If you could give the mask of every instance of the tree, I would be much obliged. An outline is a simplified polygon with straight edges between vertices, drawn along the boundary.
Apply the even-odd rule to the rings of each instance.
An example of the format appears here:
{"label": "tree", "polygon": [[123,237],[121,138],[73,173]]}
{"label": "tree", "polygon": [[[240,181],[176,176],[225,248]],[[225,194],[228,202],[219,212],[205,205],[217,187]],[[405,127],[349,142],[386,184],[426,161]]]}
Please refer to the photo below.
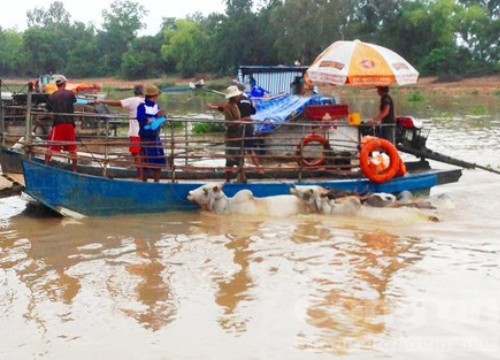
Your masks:
{"label": "tree", "polygon": [[480,63],[486,63],[494,67],[500,68],[500,0],[460,0],[459,2],[465,7],[463,14],[458,25],[458,31],[464,44],[470,50],[474,60]]}
{"label": "tree", "polygon": [[341,1],[334,3],[324,0],[313,0],[309,1],[301,0],[289,0],[284,5],[275,8],[271,17],[270,25],[275,38],[274,48],[280,61],[290,64],[297,60],[303,63],[310,63],[327,46],[334,41],[342,38],[342,25],[346,22],[345,11],[345,2]]}
{"label": "tree", "polygon": [[148,77],[153,77],[157,76],[166,70],[162,59],[158,56],[162,45],[161,35],[156,36],[146,36],[136,39],[132,44],[130,50],[123,54],[120,74],[125,78],[130,79],[138,79]]}
{"label": "tree", "polygon": [[125,1],[115,0],[110,6],[111,10],[103,10],[102,14],[104,19],[102,26],[103,30],[98,33],[97,38],[97,49],[99,53],[100,65],[99,74],[118,74],[121,68],[122,55],[128,51],[131,45],[136,38],[139,30],[145,26],[142,22],[142,18],[149,13],[143,6],[138,3],[126,0]]}
{"label": "tree", "polygon": [[76,77],[92,77],[95,73],[95,69],[98,68],[98,59],[96,59],[95,55],[97,51],[96,36],[96,29],[92,26],[87,27],[82,23],[76,22],[69,30],[68,36],[71,38],[71,44],[67,54],[67,60],[62,71],[67,74]]}
{"label": "tree", "polygon": [[164,29],[164,37],[166,43],[162,46],[161,51],[162,58],[167,62],[174,62],[176,67],[176,71],[186,77],[192,76],[204,68],[201,66],[204,61],[204,42],[205,36],[201,25],[191,20],[176,20],[174,28],[168,28]]}
{"label": "tree", "polygon": [[252,12],[253,0],[226,0],[226,15],[218,17],[217,30],[214,34],[213,39],[217,52],[214,62],[221,71],[235,73],[238,66],[247,63],[254,63],[259,61],[253,54],[257,54],[259,49],[256,48],[257,38],[259,32],[257,26],[257,16]]}
{"label": "tree", "polygon": [[0,75],[14,75],[22,66],[22,62],[25,57],[23,56],[22,51],[22,43],[23,41],[22,34],[17,32],[18,31],[10,30],[2,31],[0,27]]}
{"label": "tree", "polygon": [[36,75],[40,73],[54,72],[61,71],[66,61],[66,55],[70,48],[72,41],[69,36],[70,24],[70,15],[64,8],[63,3],[59,1],[51,3],[46,11],[44,8],[35,8],[27,12],[28,24],[28,28],[23,34],[23,48],[24,52],[30,60],[31,69],[29,69],[31,75]]}
{"label": "tree", "polygon": [[32,10],[27,11],[27,21],[28,27],[48,27],[52,25],[57,25],[64,24],[69,25],[71,16],[65,9],[62,1],[55,1],[50,4],[48,9],[40,8],[36,7]]}

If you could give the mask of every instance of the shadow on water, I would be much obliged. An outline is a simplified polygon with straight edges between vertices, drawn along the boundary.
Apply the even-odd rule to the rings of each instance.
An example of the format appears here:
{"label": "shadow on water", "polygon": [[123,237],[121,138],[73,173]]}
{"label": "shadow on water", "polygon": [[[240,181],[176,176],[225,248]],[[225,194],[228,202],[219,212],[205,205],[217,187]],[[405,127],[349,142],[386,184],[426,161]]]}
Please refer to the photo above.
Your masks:
{"label": "shadow on water", "polygon": [[37,202],[31,201],[27,201],[25,209],[21,213],[15,216],[22,217],[20,216],[36,219],[41,219],[41,220],[49,218],[64,218],[60,214],[49,208]]}

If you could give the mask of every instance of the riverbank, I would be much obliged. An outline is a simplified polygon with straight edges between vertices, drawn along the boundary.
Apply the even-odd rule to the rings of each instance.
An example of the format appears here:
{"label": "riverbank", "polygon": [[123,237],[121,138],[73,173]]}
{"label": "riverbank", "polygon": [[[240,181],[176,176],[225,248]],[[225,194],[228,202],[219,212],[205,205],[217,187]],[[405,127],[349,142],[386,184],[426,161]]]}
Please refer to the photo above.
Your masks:
{"label": "riverbank", "polygon": [[[451,81],[443,81],[436,77],[424,77],[420,78],[417,84],[403,87],[409,90],[417,90],[425,92],[432,92],[436,91],[456,94],[465,93],[476,93],[498,95],[500,96],[500,75],[487,76],[471,78],[467,78]],[[111,77],[99,78],[69,79],[73,82],[82,82],[92,84],[97,84],[104,88],[111,88],[119,90],[123,90],[132,89],[135,84],[140,83],[153,83],[158,85],[168,83],[179,85],[187,85],[196,79],[175,78],[167,77],[160,78],[152,78],[136,80],[124,80]],[[26,79],[1,79],[5,85],[21,85],[25,83]],[[214,80],[219,84],[224,81],[222,79]],[[210,87],[210,81],[207,81],[207,86]],[[229,85],[230,80],[228,77],[227,81]]]}

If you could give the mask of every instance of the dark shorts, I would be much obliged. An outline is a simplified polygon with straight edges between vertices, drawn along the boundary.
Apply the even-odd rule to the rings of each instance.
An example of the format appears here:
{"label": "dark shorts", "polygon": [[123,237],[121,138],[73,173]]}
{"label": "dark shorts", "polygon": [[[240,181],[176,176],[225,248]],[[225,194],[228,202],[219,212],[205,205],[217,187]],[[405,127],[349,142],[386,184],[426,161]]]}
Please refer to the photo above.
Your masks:
{"label": "dark shorts", "polygon": [[244,156],[242,155],[241,144],[241,140],[226,140],[225,142],[226,150],[225,148],[226,162],[226,167],[230,167],[243,165],[244,160]]}
{"label": "dark shorts", "polygon": [[254,150],[252,149],[256,147],[256,140],[254,137],[254,127],[252,123],[246,123],[244,129],[244,142],[243,146],[244,146],[246,150]]}

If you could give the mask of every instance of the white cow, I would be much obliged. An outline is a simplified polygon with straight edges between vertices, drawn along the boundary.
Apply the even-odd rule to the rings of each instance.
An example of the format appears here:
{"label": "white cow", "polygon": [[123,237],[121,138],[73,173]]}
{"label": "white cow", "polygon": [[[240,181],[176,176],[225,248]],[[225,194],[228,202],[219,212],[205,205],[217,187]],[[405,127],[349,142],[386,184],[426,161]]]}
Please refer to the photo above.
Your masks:
{"label": "white cow", "polygon": [[202,210],[209,211],[218,214],[228,214],[265,215],[277,217],[286,217],[301,214],[305,214],[310,213],[309,208],[295,196],[291,195],[280,195],[257,198],[250,190],[242,190],[238,192],[232,197],[228,197],[223,191],[223,183],[218,183],[214,182],[205,184],[189,192],[187,199],[198,204]]}
{"label": "white cow", "polygon": [[[403,204],[400,204],[392,194],[377,193],[360,196],[350,192],[341,193],[334,191],[335,195],[332,195],[332,191],[317,185],[298,185],[291,188],[291,193],[306,204],[311,212],[322,214],[355,215],[359,215],[374,218],[383,218],[385,214],[390,217],[397,218],[395,211],[400,207],[418,207],[416,206],[411,206],[411,202]],[[421,212],[416,209],[406,209],[404,214],[431,221],[440,221],[435,215]],[[385,209],[374,209],[374,207],[380,207]],[[367,199],[371,200],[369,203]]]}
{"label": "white cow", "polygon": [[397,197],[393,194],[381,192],[377,193],[351,191],[332,188],[321,190],[321,195],[331,200],[340,199],[349,196],[359,197],[361,204],[371,207],[393,207],[397,208],[402,207],[412,207],[424,209],[435,209],[435,206],[432,205],[431,201],[417,198],[409,191],[400,192]]}
{"label": "white cow", "polygon": [[290,192],[305,204],[308,208],[310,212],[322,214],[332,214],[353,215],[358,213],[361,208],[361,201],[359,196],[349,195],[341,196],[337,198],[329,197],[329,190],[318,185],[298,185],[291,187]]}

